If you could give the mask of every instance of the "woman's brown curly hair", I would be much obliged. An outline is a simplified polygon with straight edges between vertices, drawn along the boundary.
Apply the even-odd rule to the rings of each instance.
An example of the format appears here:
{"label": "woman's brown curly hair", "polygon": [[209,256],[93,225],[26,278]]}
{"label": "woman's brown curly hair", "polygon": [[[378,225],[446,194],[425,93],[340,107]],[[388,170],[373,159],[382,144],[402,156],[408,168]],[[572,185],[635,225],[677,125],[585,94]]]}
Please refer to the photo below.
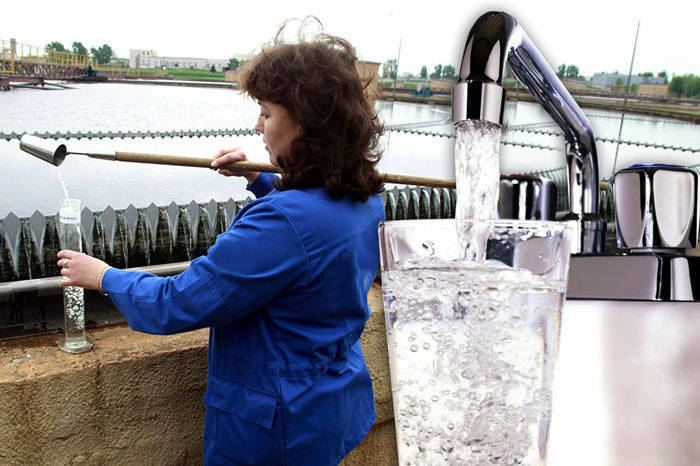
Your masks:
{"label": "woman's brown curly hair", "polygon": [[350,194],[355,200],[364,201],[371,195],[383,191],[382,181],[375,167],[380,158],[379,140],[383,127],[363,92],[370,82],[363,82],[356,68],[357,57],[354,48],[343,39],[321,33],[312,41],[290,44],[277,44],[263,50],[243,72],[242,89],[252,97],[284,106],[293,118],[302,128],[302,135],[292,142],[289,153],[277,158],[282,171],[282,189],[290,189],[323,186],[332,197],[337,198]]}

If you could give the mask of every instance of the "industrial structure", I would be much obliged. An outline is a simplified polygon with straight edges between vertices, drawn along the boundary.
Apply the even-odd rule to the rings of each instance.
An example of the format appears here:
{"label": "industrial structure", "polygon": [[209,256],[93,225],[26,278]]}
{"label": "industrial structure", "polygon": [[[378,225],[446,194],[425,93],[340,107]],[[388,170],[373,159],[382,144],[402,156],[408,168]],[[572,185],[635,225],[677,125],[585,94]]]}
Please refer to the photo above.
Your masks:
{"label": "industrial structure", "polygon": [[[224,71],[228,68],[230,59],[216,59],[204,58],[182,57],[161,57],[155,50],[139,49],[130,49],[129,58],[129,67],[137,69],[160,69],[169,68],[192,69],[199,69],[210,70],[213,66],[216,71]],[[242,61],[250,60],[250,55],[239,54],[232,57]]]}
{"label": "industrial structure", "polygon": [[[618,72],[612,73],[598,72],[591,77],[590,82],[593,86],[601,88],[611,88],[621,83],[627,83],[628,75],[619,73]],[[642,84],[651,85],[666,85],[666,78],[662,77],[650,77],[635,75],[630,76],[630,85],[637,84],[641,86]]]}

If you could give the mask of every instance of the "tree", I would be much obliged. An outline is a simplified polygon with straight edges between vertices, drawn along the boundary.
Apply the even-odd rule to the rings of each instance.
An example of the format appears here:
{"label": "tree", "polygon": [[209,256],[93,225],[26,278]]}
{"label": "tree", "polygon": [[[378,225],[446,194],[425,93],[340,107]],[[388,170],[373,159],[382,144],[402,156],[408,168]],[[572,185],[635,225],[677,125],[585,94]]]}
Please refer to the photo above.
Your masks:
{"label": "tree", "polygon": [[680,97],[691,97],[700,98],[700,76],[696,76],[692,74],[686,74],[688,75],[676,76],[673,77],[669,85],[669,92],[673,95]]}
{"label": "tree", "polygon": [[660,72],[657,75],[657,77],[665,79],[664,80],[664,84],[668,84],[668,78],[667,73],[665,70]]}
{"label": "tree", "polygon": [[58,52],[65,51],[65,47],[62,43],[57,41],[54,41],[50,43],[45,47],[47,50],[60,51]]}
{"label": "tree", "polygon": [[210,71],[211,73],[215,73],[216,71],[215,65],[211,65]]}
{"label": "tree", "polygon": [[442,79],[446,80],[450,80],[454,78],[455,74],[455,70],[454,66],[450,65],[447,65],[443,67],[442,72]]}
{"label": "tree", "polygon": [[652,72],[646,72],[642,73],[640,73],[637,75],[643,78],[652,78],[654,76]]}
{"label": "tree", "polygon": [[396,59],[390,59],[383,63],[383,68],[382,77],[385,78],[396,79],[397,75],[398,63]]}
{"label": "tree", "polygon": [[98,48],[99,49],[91,48],[90,50],[92,54],[97,60],[98,64],[108,64],[113,56],[113,52],[110,46],[105,44]]}
{"label": "tree", "polygon": [[73,53],[80,55],[88,55],[88,51],[86,47],[80,42],[73,42],[72,45],[72,49]]}
{"label": "tree", "polygon": [[684,75],[680,76],[674,76],[671,81],[669,85],[669,92],[673,95],[680,97],[687,95],[688,79],[688,75]]}
{"label": "tree", "polygon": [[569,80],[573,80],[578,78],[579,74],[579,70],[577,66],[575,65],[570,65],[566,67],[565,75],[565,79]]}
{"label": "tree", "polygon": [[558,68],[556,75],[561,79],[564,79],[566,72],[566,66],[565,64],[561,64]]}
{"label": "tree", "polygon": [[619,76],[616,80],[616,83],[614,87],[616,90],[620,90],[622,88],[624,80],[620,77]]}
{"label": "tree", "polygon": [[424,66],[422,66],[420,73],[420,77],[423,79],[427,79],[428,75],[427,68],[424,64]]}
{"label": "tree", "polygon": [[671,81],[669,85],[669,93],[678,97],[682,96],[684,92],[685,76],[674,76]]}
{"label": "tree", "polygon": [[639,84],[635,83],[630,85],[630,93],[634,94],[638,94]]}
{"label": "tree", "polygon": [[439,64],[434,67],[434,72],[429,76],[433,79],[440,79],[442,75],[442,66],[443,65]]}
{"label": "tree", "polygon": [[228,68],[229,66],[229,70],[233,71],[237,71],[239,68],[241,64],[241,61],[236,58],[231,58],[229,61]]}

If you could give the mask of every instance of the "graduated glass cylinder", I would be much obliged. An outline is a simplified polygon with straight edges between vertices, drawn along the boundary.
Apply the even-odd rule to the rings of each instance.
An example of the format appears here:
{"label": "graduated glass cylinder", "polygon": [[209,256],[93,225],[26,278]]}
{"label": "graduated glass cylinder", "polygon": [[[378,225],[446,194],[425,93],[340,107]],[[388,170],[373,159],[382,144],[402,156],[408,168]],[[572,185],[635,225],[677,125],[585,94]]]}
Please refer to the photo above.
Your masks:
{"label": "graduated glass cylinder", "polygon": [[[58,345],[61,350],[71,353],[80,353],[88,351],[93,347],[92,343],[87,337],[85,331],[85,314],[84,291],[82,287],[68,286],[63,288],[64,314],[64,334],[59,341]],[[59,217],[59,240],[61,249],[82,252],[82,246],[80,224],[80,201],[75,199],[63,199],[60,204]]]}
{"label": "graduated glass cylinder", "polygon": [[[560,318],[568,274],[570,230],[560,222],[495,220],[458,221],[446,219],[384,222],[380,227],[383,290],[399,459],[400,465],[509,465],[514,464],[541,465],[546,464],[546,449],[551,413],[551,388],[559,338]],[[460,245],[464,240],[479,243],[476,249],[485,249],[485,261],[471,262],[460,259]]]}

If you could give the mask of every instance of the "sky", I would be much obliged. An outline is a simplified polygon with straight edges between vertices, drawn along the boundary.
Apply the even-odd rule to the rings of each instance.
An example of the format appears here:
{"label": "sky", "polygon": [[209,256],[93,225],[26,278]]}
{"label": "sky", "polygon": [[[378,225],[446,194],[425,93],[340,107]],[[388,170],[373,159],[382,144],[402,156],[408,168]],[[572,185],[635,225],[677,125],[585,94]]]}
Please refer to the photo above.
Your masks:
{"label": "sky", "polygon": [[0,41],[14,38],[20,43],[42,47],[53,41],[60,41],[69,49],[73,41],[80,41],[88,48],[109,44],[117,56],[127,58],[131,49],[155,50],[159,56],[225,58],[237,54],[254,52],[271,40],[283,21],[313,15],[321,20],[325,32],[346,38],[355,46],[361,59],[383,63],[388,59],[399,58],[399,73],[410,72],[417,75],[424,64],[431,73],[437,64],[458,66],[468,31],[475,19],[487,11],[502,10],[514,16],[555,70],[561,64],[578,66],[580,74],[589,76],[598,71],[628,73],[638,21],[640,28],[633,73],[667,71],[669,76],[692,73],[700,76],[700,49],[698,45],[697,21],[700,16],[700,2],[692,0],[659,1],[587,0],[576,2],[561,0],[508,0],[499,2],[483,0],[453,0],[388,2],[364,0],[341,2],[326,0],[213,1],[179,2],[121,0],[117,2],[71,1],[60,2],[37,0],[29,8],[16,1],[6,2],[0,10]]}

